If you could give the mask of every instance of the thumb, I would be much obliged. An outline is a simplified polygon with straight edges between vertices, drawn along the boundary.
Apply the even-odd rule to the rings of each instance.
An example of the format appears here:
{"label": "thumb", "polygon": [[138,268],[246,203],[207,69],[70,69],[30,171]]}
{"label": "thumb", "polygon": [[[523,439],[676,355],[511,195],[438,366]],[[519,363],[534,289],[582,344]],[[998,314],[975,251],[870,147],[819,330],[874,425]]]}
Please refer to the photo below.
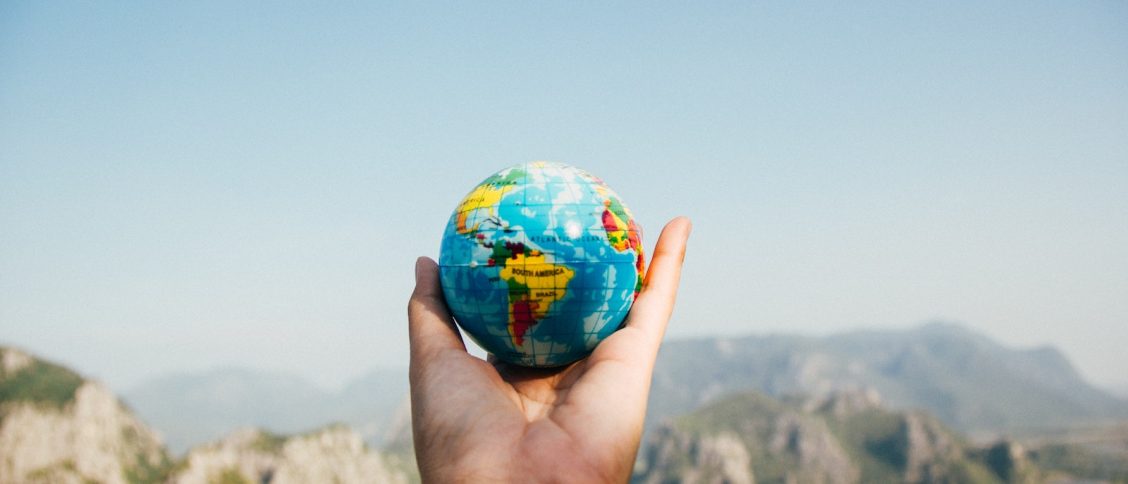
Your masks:
{"label": "thumb", "polygon": [[439,279],[439,268],[434,261],[426,257],[421,257],[416,260],[415,271],[416,286],[411,296],[408,307],[410,351],[413,362],[421,362],[438,352],[451,349],[465,351],[465,346],[446,305]]}

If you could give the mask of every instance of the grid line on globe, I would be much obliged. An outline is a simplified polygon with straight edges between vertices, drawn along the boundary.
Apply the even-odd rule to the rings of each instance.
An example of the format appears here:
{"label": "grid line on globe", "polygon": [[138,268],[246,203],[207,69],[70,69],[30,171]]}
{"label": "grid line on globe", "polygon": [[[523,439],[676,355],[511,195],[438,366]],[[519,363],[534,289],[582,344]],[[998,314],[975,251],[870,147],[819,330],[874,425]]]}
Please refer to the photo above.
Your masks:
{"label": "grid line on globe", "polygon": [[535,162],[508,167],[482,181],[462,199],[449,220],[442,239],[439,264],[444,295],[456,321],[474,341],[501,360],[524,366],[560,366],[586,356],[599,342],[621,327],[641,285],[644,262],[640,230],[622,200],[600,179],[583,170],[561,163]]}

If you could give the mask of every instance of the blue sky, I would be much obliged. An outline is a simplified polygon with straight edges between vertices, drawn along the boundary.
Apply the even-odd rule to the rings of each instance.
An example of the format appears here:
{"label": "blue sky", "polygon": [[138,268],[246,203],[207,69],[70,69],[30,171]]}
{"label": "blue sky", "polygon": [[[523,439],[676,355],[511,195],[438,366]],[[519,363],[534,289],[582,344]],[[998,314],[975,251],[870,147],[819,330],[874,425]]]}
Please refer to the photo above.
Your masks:
{"label": "blue sky", "polygon": [[856,328],[901,328],[936,319],[959,321],[1013,346],[1056,345],[1098,384],[1128,387],[1128,295],[1128,5],[1115,2],[779,4],[720,3],[705,7],[680,3],[569,4],[279,3],[56,3],[15,1],[0,8],[0,339],[69,363],[122,389],[156,373],[230,365],[283,369],[334,386],[374,366],[404,365],[406,358],[405,304],[415,255],[435,255],[449,211],[476,182],[503,166],[538,159],[572,162],[606,179],[632,207],[652,243],[665,219],[683,213],[695,219],[695,231],[671,336],[789,332],[820,334]]}

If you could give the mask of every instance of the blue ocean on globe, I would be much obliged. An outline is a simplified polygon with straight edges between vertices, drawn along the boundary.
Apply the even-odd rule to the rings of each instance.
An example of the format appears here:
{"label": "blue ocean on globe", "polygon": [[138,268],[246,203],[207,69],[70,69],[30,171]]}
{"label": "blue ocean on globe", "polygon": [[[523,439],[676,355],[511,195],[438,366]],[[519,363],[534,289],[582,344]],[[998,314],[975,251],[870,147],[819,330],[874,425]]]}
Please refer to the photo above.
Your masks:
{"label": "blue ocean on globe", "polygon": [[458,205],[447,224],[442,240],[439,261],[442,290],[455,320],[478,345],[501,360],[521,366],[552,367],[569,364],[589,354],[597,344],[621,327],[641,287],[644,261],[640,231],[624,202],[600,179],[583,170],[562,163],[532,162],[505,168],[478,184]]}

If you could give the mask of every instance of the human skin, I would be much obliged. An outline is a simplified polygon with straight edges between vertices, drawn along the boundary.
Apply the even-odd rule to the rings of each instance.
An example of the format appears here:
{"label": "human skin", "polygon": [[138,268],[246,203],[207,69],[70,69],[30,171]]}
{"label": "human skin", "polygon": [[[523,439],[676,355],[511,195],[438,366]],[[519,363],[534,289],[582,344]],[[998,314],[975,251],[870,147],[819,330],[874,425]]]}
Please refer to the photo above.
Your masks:
{"label": "human skin", "polygon": [[630,477],[641,436],[654,362],[674,305],[691,224],[687,218],[679,217],[668,223],[658,238],[641,290],[627,318],[625,326],[602,341],[588,357],[561,368],[545,369],[517,367],[490,358],[486,361],[469,354],[443,299],[436,262],[423,256],[416,262],[416,287],[409,302],[410,372],[413,436],[418,465],[423,482],[626,482]]}

